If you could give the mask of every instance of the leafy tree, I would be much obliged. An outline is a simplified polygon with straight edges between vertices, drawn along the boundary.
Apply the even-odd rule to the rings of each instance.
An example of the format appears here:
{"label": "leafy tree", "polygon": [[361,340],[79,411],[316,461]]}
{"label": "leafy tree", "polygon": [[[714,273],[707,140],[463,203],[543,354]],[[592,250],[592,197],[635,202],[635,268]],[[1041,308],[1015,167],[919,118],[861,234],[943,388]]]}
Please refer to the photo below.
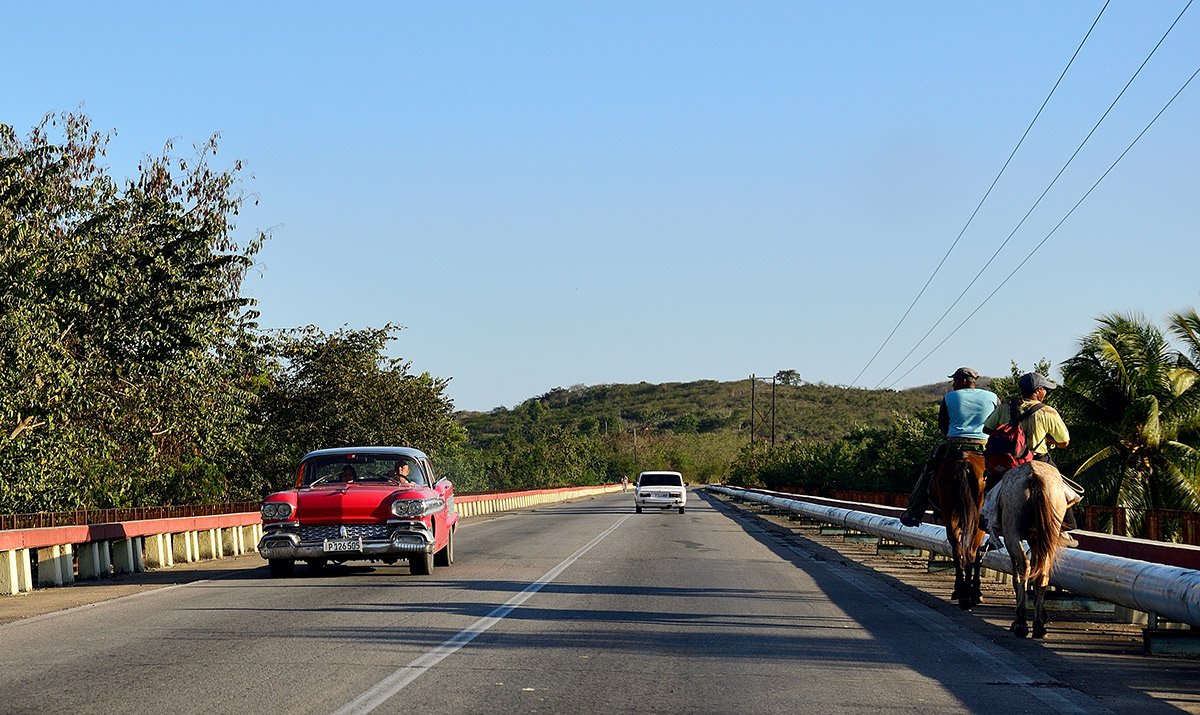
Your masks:
{"label": "leafy tree", "polygon": [[1022,370],[1015,361],[1011,361],[1010,376],[996,378],[991,382],[989,389],[999,396],[1000,400],[1005,400],[1022,395],[1018,385],[1020,376],[1028,372],[1035,372],[1047,377],[1050,376],[1051,363],[1045,357],[1036,363],[1031,370]]}
{"label": "leafy tree", "polygon": [[789,369],[778,371],[775,376],[777,382],[782,385],[793,386],[799,386],[803,384],[800,374],[795,370]]}
{"label": "leafy tree", "polygon": [[[1200,376],[1193,362],[1170,347],[1161,330],[1139,317],[1116,314],[1098,318],[1098,327],[1081,341],[1079,352],[1063,364],[1064,384],[1054,395],[1068,417],[1073,431],[1072,447],[1079,446],[1084,457],[1074,472],[1089,487],[1091,503],[1130,507],[1136,513],[1146,509],[1195,509],[1200,502],[1200,487],[1196,467],[1200,452],[1180,439],[1181,434],[1194,430],[1200,410]],[[1195,314],[1175,316],[1174,328],[1181,337],[1189,337]]]}
{"label": "leafy tree", "polygon": [[109,136],[92,130],[86,116],[66,114],[48,117],[22,141],[11,127],[0,126],[0,428],[0,511],[15,511],[217,499],[229,492],[222,465],[238,459],[246,435],[241,423],[254,401],[255,347],[251,302],[239,296],[242,278],[264,237],[260,233],[241,246],[235,238],[233,220],[244,200],[238,188],[239,163],[218,171],[209,165],[218,148],[215,135],[189,161],[173,157],[170,143],[159,157],[146,157],[135,178],[119,183],[99,163]]}
{"label": "leafy tree", "polygon": [[367,444],[404,445],[420,448],[435,456],[444,451],[452,451],[465,437],[465,432],[452,417],[453,405],[444,392],[449,379],[436,378],[427,373],[411,374],[411,364],[400,358],[387,358],[383,352],[400,327],[390,324],[380,328],[353,330],[345,328],[329,335],[314,326],[277,332],[269,345],[276,361],[256,419],[264,436],[258,456],[277,488],[291,482],[290,470],[301,455],[313,449]]}

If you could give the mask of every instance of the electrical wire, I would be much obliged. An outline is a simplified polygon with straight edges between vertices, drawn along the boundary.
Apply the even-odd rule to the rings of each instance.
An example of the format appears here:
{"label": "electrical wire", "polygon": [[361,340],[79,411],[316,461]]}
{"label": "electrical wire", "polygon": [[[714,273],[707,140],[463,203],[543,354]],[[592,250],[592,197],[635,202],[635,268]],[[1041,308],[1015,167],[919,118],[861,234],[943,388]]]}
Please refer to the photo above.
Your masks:
{"label": "electrical wire", "polygon": [[1194,1],[1190,0],[1181,11],[1108,107],[1022,218],[995,251],[938,319],[888,373],[873,386],[877,388],[896,372],[904,363],[928,338],[962,300],[966,294],[982,276],[1054,186],[1126,92],[1163,43]]}
{"label": "electrical wire", "polygon": [[1107,169],[1051,230],[974,310],[963,319],[954,329],[923,357],[888,385],[889,389],[927,360],[974,316],[1014,277],[1099,185],[1170,106],[1175,100],[1200,73],[1199,66],[1180,88]]}
{"label": "electrical wire", "polygon": [[1101,18],[1110,1],[1106,0],[1090,27],[1022,135],[997,174],[960,231],[935,268],[894,327],[868,361],[851,382],[850,386],[854,385],[874,362],[912,311],[974,220],[1047,105]]}

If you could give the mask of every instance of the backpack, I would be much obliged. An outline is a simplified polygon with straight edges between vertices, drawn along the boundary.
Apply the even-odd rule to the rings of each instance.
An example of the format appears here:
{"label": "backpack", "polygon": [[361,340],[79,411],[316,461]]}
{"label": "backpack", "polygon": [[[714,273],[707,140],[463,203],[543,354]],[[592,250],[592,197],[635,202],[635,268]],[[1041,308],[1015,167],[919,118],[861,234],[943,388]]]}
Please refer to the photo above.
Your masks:
{"label": "backpack", "polygon": [[988,483],[992,484],[999,480],[1008,470],[1032,460],[1033,454],[1027,443],[1027,439],[1022,422],[1046,405],[1040,402],[1024,411],[1019,411],[1020,399],[1010,402],[1010,420],[996,428],[989,436],[985,448],[985,473]]}

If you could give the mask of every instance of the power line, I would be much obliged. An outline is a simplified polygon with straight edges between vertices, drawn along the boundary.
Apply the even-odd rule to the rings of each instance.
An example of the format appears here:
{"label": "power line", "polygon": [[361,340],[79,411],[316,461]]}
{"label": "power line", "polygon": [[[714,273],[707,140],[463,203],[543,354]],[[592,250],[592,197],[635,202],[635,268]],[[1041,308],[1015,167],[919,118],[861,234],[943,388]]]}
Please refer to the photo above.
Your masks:
{"label": "power line", "polygon": [[971,224],[1028,135],[1078,55],[1106,9],[1110,0],[1106,0],[1103,6],[1031,121],[983,196],[956,237],[926,281],[891,331],[865,365],[850,383],[852,387],[873,363],[906,319],[938,273]]}
{"label": "power line", "polygon": [[923,357],[888,385],[889,389],[910,373],[930,357],[955,334],[1004,287],[1051,237],[1108,175],[1176,99],[1200,73],[1199,66],[1180,88],[1099,178],[1052,229],[1025,257],[993,291],[944,338]]}
{"label": "power line", "polygon": [[961,301],[966,294],[986,271],[1061,177],[1138,76],[1142,70],[1157,51],[1190,6],[1194,0],[1190,0],[1181,11],[1108,107],[1033,204],[988,260],[938,319],[888,373],[876,383],[875,389],[888,379],[922,344]]}

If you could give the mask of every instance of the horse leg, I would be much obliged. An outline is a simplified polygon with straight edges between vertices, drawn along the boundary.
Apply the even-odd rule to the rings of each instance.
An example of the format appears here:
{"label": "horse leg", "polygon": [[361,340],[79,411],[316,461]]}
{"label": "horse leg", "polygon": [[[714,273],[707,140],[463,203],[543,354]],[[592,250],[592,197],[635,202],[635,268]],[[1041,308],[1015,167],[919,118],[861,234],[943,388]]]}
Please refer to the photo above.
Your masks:
{"label": "horse leg", "polygon": [[1044,584],[1038,584],[1033,587],[1034,597],[1034,619],[1032,636],[1036,639],[1043,639],[1047,632],[1047,626],[1049,619],[1045,604],[1045,594],[1048,587]]}
{"label": "horse leg", "polygon": [[970,594],[972,606],[977,605],[982,602],[981,585],[981,570],[982,554],[979,554],[971,567],[969,583],[970,583]]}
{"label": "horse leg", "polygon": [[956,561],[955,566],[955,584],[954,589],[951,595],[951,600],[956,601],[961,609],[966,610],[970,609],[970,593],[967,575]]}
{"label": "horse leg", "polygon": [[1010,626],[1010,631],[1020,638],[1027,637],[1028,631],[1026,606],[1027,598],[1027,586],[1026,582],[1029,565],[1018,541],[1014,548],[1013,544],[1008,546],[1012,568],[1013,585],[1016,599],[1015,619]]}

